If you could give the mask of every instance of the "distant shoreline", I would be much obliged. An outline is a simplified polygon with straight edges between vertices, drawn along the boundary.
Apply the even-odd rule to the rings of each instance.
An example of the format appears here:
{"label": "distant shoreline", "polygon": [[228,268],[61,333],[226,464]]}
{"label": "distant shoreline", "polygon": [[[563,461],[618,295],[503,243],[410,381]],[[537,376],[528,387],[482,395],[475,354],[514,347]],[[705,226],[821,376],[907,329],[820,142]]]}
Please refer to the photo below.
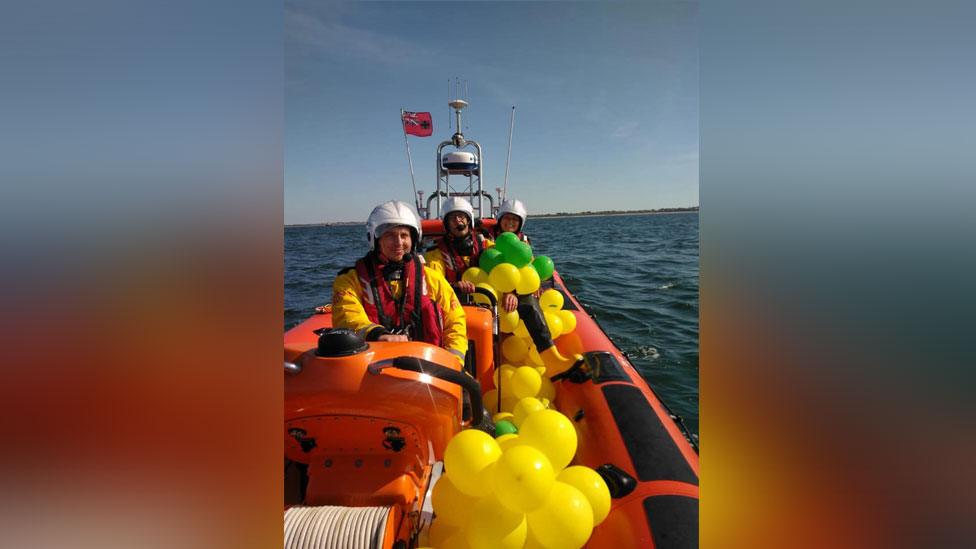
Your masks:
{"label": "distant shoreline", "polygon": [[326,222],[314,223],[292,224],[285,224],[284,227],[309,227],[332,226],[346,226],[359,225],[363,225],[366,223],[363,221],[357,221],[355,222]]}
{"label": "distant shoreline", "polygon": [[529,215],[529,219],[562,218],[595,217],[614,216],[643,215],[677,214],[682,213],[697,213],[700,207],[691,207],[689,208],[670,208],[655,210],[614,211],[585,212],[569,213],[565,213]]}
{"label": "distant shoreline", "polygon": [[[534,214],[527,216],[531,219],[562,218],[594,217],[615,216],[640,215],[675,214],[680,213],[695,213],[699,211],[699,207],[691,207],[687,208],[667,208],[655,210],[611,211],[604,211],[592,212],[588,211],[571,213],[561,212],[553,214]],[[329,226],[343,226],[362,225],[363,221],[355,221],[351,222],[330,222],[295,224],[286,224],[285,227],[306,227]]]}

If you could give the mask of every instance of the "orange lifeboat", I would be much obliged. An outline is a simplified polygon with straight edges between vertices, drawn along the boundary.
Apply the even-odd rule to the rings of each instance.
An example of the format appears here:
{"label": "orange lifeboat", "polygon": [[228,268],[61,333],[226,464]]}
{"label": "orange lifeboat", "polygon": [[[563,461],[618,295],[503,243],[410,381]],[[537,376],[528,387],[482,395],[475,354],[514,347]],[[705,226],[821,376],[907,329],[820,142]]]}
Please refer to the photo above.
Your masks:
{"label": "orange lifeboat", "polygon": [[[333,329],[330,306],[319,307],[317,314],[284,333],[284,364],[285,548],[354,547],[409,549],[427,543],[429,528],[438,521],[431,504],[431,491],[443,472],[444,452],[451,438],[466,427],[492,432],[491,411],[484,410],[483,394],[494,387],[493,374],[500,366],[498,325],[493,295],[488,306],[465,305],[469,352],[462,367],[450,352],[424,343],[364,342],[349,331]],[[563,356],[582,355],[571,368],[551,377],[557,394],[550,405],[571,420],[579,441],[572,464],[594,468],[610,489],[611,505],[607,517],[591,531],[586,548],[680,548],[698,546],[699,459],[694,441],[595,320],[566,288],[557,271],[545,285],[564,294],[564,305],[576,318],[576,330],[555,340]],[[482,214],[484,200],[492,201],[481,184],[481,147],[458,132],[438,147],[438,185],[422,210],[430,218],[432,201],[451,196],[449,176],[463,171],[477,215],[476,229],[489,232],[495,221]],[[422,220],[423,236],[428,240],[443,234],[443,223],[435,218]],[[441,154],[452,143],[457,149],[474,147],[476,155]],[[460,128],[460,114],[467,101],[451,101]]]}
{"label": "orange lifeboat", "polygon": [[[463,375],[453,354],[425,343],[364,342],[353,334],[333,328],[329,306],[284,334],[285,401],[284,420],[286,547],[348,546],[344,536],[360,535],[364,547],[403,548],[417,547],[434,517],[430,504],[431,489],[441,473],[445,447],[452,436],[465,428],[479,426],[493,410],[483,413],[482,393],[494,387],[491,374],[501,361],[496,359],[498,336],[490,307],[465,305],[470,350]],[[699,460],[693,443],[629,361],[555,274],[547,284],[564,294],[566,307],[578,318],[576,331],[556,341],[564,353],[584,356],[573,368],[552,378],[557,390],[554,407],[573,421],[579,436],[574,464],[595,468],[610,488],[612,503],[608,517],[594,529],[585,547],[697,547],[699,480]],[[424,221],[424,235],[436,236],[438,225]]]}

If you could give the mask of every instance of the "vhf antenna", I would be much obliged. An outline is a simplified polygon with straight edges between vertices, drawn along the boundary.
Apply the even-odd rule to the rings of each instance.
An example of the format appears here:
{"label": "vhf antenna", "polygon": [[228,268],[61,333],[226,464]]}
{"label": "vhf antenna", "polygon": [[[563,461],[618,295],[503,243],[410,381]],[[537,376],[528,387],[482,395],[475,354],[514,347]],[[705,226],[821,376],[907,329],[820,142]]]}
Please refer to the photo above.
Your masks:
{"label": "vhf antenna", "polygon": [[508,152],[505,171],[503,191],[503,198],[507,193],[507,186],[509,174],[509,168],[511,156],[512,137],[513,135],[515,112],[515,107],[513,104],[511,112],[510,127],[510,132],[508,146]]}

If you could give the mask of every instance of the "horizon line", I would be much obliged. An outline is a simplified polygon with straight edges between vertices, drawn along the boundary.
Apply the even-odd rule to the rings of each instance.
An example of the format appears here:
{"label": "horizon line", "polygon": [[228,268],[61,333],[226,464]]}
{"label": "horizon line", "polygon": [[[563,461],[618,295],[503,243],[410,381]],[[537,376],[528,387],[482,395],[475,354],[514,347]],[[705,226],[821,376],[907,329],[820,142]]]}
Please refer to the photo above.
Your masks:
{"label": "horizon line", "polygon": [[[540,214],[528,214],[528,218],[577,217],[595,217],[619,215],[657,214],[678,213],[687,213],[699,211],[700,205],[685,207],[672,207],[653,209],[627,210],[609,210],[591,211],[546,213]],[[364,224],[366,221],[321,221],[319,222],[293,223],[285,223],[283,227],[322,226],[347,225],[353,225]]]}

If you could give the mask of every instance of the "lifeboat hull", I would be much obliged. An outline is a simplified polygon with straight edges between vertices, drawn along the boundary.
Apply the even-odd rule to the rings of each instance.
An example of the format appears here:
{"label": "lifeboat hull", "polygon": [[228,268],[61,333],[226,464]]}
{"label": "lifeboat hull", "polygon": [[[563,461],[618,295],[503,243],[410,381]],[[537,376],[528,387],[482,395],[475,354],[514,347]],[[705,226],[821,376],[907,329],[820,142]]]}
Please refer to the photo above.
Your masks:
{"label": "lifeboat hull", "polygon": [[[422,343],[371,343],[366,351],[336,358],[314,356],[319,331],[332,326],[332,314],[327,308],[285,333],[285,362],[301,362],[301,373],[285,375],[285,463],[301,470],[286,479],[286,505],[391,506],[391,519],[384,539],[391,545],[398,540],[408,545],[416,539],[436,463],[441,461],[448,440],[465,426],[462,390],[455,384],[396,369],[371,374],[370,366],[407,355],[458,369],[457,362],[447,351]],[[606,481],[613,497],[610,513],[593,531],[586,547],[697,547],[699,482],[699,456],[670,413],[621,351],[567,289],[557,272],[547,284],[565,294],[565,306],[577,319],[576,331],[556,340],[563,354],[582,354],[586,362],[574,373],[556,381],[555,407],[574,422],[578,435],[578,448],[573,464],[595,468]],[[472,352],[467,368],[485,391],[493,387],[493,341],[491,312],[481,307],[465,306]]]}

